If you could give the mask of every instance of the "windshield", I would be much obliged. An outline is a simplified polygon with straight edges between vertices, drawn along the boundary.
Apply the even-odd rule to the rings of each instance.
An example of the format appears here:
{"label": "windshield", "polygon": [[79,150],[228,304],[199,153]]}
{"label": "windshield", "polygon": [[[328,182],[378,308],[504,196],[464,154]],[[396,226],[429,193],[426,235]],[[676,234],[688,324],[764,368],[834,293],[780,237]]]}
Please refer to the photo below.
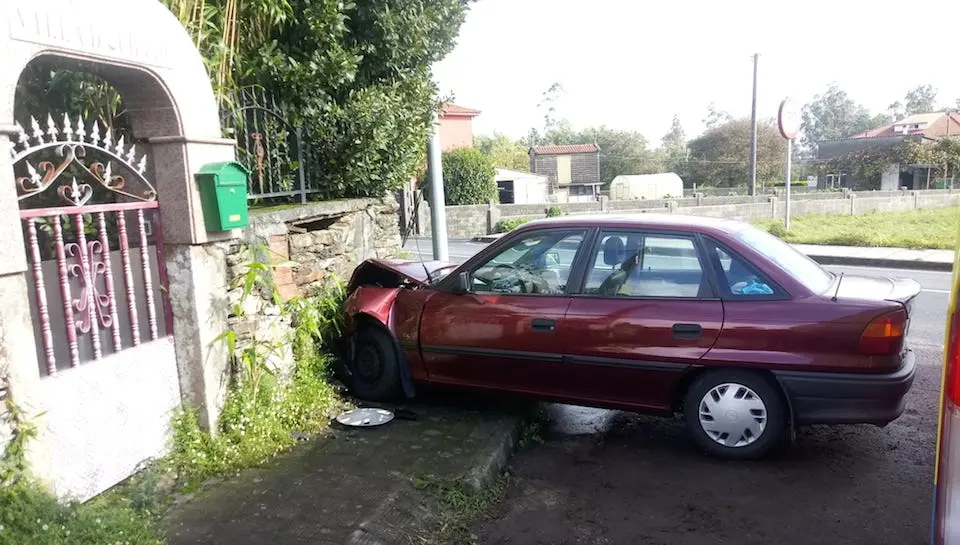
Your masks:
{"label": "windshield", "polygon": [[765,231],[749,225],[745,225],[736,229],[732,232],[736,238],[776,263],[816,294],[824,293],[829,287],[833,280],[833,275],[824,269],[817,263],[788,244]]}

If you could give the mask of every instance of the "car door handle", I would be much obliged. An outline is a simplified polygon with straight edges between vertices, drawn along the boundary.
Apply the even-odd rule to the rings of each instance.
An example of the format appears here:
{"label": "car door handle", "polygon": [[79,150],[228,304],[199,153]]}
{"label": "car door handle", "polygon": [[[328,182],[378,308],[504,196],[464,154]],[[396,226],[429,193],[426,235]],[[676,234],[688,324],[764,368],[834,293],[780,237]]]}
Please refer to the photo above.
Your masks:
{"label": "car door handle", "polygon": [[537,318],[532,320],[531,324],[534,331],[548,332],[556,330],[556,320],[552,319],[541,318]]}
{"label": "car door handle", "polygon": [[674,338],[679,339],[697,339],[701,338],[702,332],[702,327],[698,324],[691,324],[679,323],[673,325],[672,329]]}

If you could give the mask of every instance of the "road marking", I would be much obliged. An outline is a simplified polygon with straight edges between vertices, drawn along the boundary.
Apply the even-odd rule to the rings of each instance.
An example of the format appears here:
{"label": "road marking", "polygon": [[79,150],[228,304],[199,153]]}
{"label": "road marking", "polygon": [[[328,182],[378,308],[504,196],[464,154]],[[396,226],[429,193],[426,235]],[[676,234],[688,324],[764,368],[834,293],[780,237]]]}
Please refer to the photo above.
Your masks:
{"label": "road marking", "polygon": [[942,294],[950,294],[950,290],[929,289],[921,289],[921,292],[935,293]]}

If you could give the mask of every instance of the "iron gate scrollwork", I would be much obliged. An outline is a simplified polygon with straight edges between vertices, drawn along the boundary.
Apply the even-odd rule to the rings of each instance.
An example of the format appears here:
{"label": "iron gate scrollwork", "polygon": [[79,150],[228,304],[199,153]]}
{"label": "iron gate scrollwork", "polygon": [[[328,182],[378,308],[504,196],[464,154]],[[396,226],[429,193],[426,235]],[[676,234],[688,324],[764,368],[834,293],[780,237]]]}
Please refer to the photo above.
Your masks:
{"label": "iron gate scrollwork", "polygon": [[237,138],[237,158],[252,172],[248,185],[248,200],[283,200],[293,197],[306,204],[309,195],[319,191],[308,183],[305,162],[307,155],[302,126],[291,123],[282,108],[258,85],[240,89],[233,105],[223,110],[222,123],[229,137]]}
{"label": "iron gate scrollwork", "polygon": [[[110,128],[65,116],[59,124],[49,115],[45,130],[35,118],[29,119],[28,129],[17,123],[17,134],[11,150],[31,277],[34,321],[39,337],[38,349],[44,374],[53,375],[63,366],[75,366],[141,344],[147,336],[151,341],[172,333],[169,299],[161,293],[162,317],[158,314],[156,288],[166,290],[166,275],[156,189],[146,176],[147,157],[122,135],[116,137]],[[57,277],[58,283],[48,286],[47,277]],[[125,303],[128,312],[118,310]],[[108,331],[101,339],[101,330]]]}

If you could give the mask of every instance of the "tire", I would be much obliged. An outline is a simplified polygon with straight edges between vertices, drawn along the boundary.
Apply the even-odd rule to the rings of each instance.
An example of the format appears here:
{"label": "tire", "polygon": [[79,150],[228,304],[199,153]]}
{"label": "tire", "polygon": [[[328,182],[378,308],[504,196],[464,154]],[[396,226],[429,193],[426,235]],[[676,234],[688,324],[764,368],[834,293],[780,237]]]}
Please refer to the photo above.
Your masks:
{"label": "tire", "polygon": [[[689,386],[684,399],[684,418],[689,432],[696,443],[709,454],[725,459],[744,460],[760,458],[768,454],[782,442],[786,427],[786,412],[781,392],[765,377],[757,373],[743,370],[719,370],[705,372]],[[713,403],[706,402],[709,393]],[[743,419],[744,413],[749,415],[747,419]],[[709,423],[718,422],[714,427]]]}
{"label": "tire", "polygon": [[402,388],[399,366],[400,360],[395,344],[391,336],[381,328],[373,326],[365,326],[357,332],[353,357],[349,362],[350,370],[349,385],[354,394],[361,399],[375,401],[388,401],[397,397]]}

